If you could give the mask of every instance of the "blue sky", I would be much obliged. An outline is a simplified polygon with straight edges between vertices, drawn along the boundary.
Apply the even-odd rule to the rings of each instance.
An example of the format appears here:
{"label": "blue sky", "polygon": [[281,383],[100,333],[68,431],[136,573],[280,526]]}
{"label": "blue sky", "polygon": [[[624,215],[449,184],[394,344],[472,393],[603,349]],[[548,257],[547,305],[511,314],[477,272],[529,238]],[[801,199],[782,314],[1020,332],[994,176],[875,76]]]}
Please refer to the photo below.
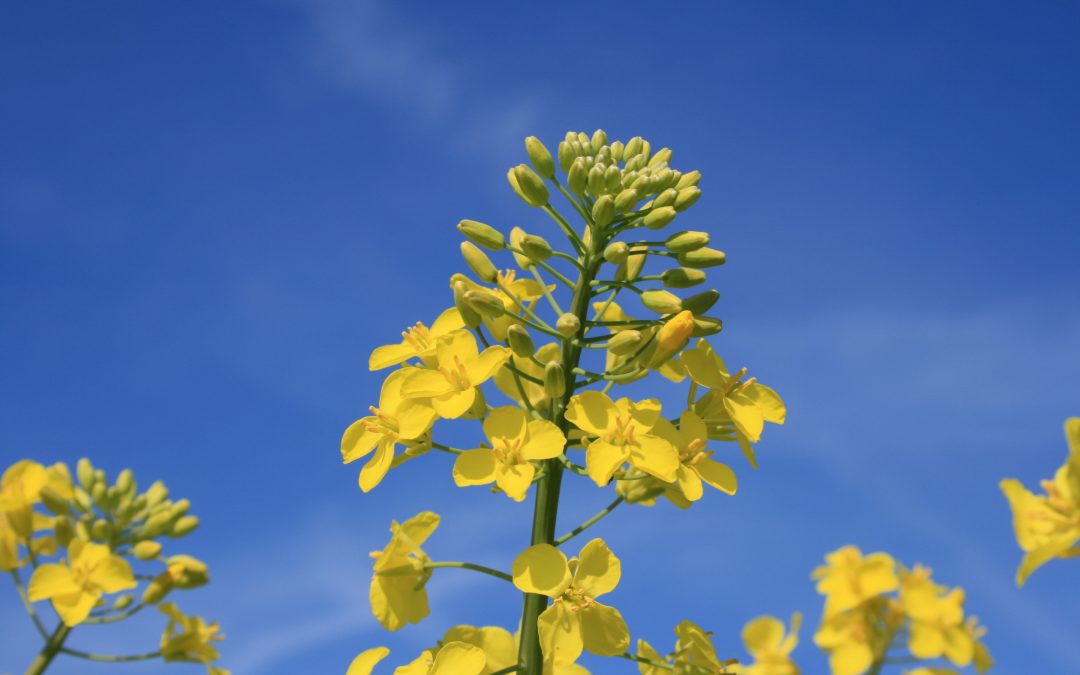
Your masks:
{"label": "blue sky", "polygon": [[[809,638],[821,606],[807,575],[827,551],[848,543],[930,565],[941,582],[964,585],[1003,674],[1068,674],[1080,660],[1072,629],[1080,601],[1077,563],[1051,563],[1020,592],[1011,581],[1019,557],[998,480],[1011,475],[1030,485],[1052,473],[1066,455],[1061,422],[1080,413],[1080,233],[1077,8],[1069,3],[686,3],[667,9],[610,2],[473,7],[379,0],[283,0],[279,2],[8,3],[0,12],[0,459],[67,460],[86,455],[113,472],[130,465],[144,482],[163,477],[204,519],[189,548],[213,565],[213,585],[182,597],[184,606],[221,619],[229,635],[224,660],[239,675],[339,672],[364,647],[387,643],[403,663],[456,622],[516,624],[520,597],[497,582],[447,570],[432,579],[432,618],[389,637],[367,612],[368,551],[383,546],[388,522],[431,508],[445,518],[428,549],[436,558],[467,558],[503,567],[524,544],[531,505],[453,487],[445,456],[403,466],[368,496],[356,489],[356,468],[340,466],[339,433],[375,400],[381,377],[365,370],[368,351],[449,305],[448,276],[461,268],[454,224],[464,217],[556,235],[505,186],[505,169],[524,160],[522,138],[534,133],[553,146],[567,129],[605,128],[614,139],[640,135],[674,149],[677,168],[702,170],[704,195],[684,225],[709,230],[730,261],[713,275],[726,330],[713,343],[730,362],[747,365],[787,399],[789,423],[766,434],[757,473],[733,459],[741,481],[738,497],[711,494],[687,515],[666,508],[623,510],[597,530],[624,560],[624,581],[612,597],[637,636],[669,649],[673,624],[688,617],[715,631],[721,652],[740,656],[737,629],[758,613],[808,615],[798,659],[808,674],[826,671]],[[21,670],[32,656],[33,633],[9,587],[0,592],[0,669]],[[156,620],[124,630],[76,633],[72,645],[138,652],[155,642]],[[582,483],[569,488],[559,528],[570,527],[610,498]],[[57,674],[115,671],[69,660],[54,667]],[[126,667],[134,675],[199,669],[149,664]],[[589,662],[598,673],[626,672],[629,664]]]}

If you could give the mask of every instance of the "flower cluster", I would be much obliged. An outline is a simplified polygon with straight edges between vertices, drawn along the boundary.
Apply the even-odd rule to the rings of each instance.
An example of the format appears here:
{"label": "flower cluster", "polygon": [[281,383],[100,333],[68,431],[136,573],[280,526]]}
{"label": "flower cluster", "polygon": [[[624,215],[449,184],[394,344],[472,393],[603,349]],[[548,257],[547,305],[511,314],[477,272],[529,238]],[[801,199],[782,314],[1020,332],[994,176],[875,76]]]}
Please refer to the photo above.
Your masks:
{"label": "flower cluster", "polygon": [[[710,235],[693,229],[659,234],[688,211],[701,196],[699,171],[681,172],[671,166],[672,152],[640,138],[610,142],[605,132],[567,134],[554,155],[534,136],[524,142],[529,161],[508,171],[510,187],[527,205],[545,213],[568,243],[561,251],[540,235],[517,226],[506,232],[476,220],[460,221],[461,252],[468,271],[449,278],[453,304],[428,325],[419,322],[401,333],[401,341],[376,348],[369,358],[370,370],[388,370],[376,404],[344,432],[340,449],[344,463],[365,460],[358,481],[364,493],[376,488],[398,466],[434,451],[454,456],[447,470],[457,487],[486,486],[516,502],[536,494],[531,545],[514,560],[511,574],[470,564],[431,560],[420,547],[440,522],[430,511],[393,526],[390,544],[375,555],[371,600],[374,616],[391,631],[428,616],[426,584],[436,568],[455,567],[478,570],[511,582],[526,594],[523,623],[514,658],[501,667],[528,673],[579,671],[576,661],[582,652],[630,659],[630,631],[617,610],[596,600],[619,582],[620,562],[601,539],[594,539],[570,560],[557,548],[623,503],[649,505],[660,495],[685,508],[704,497],[706,486],[734,496],[738,483],[725,448],[739,448],[753,466],[765,423],[783,424],[786,410],[780,396],[742,369],[729,369],[706,338],[720,333],[722,321],[708,314],[720,298],[716,289],[698,290],[707,280],[707,270],[725,263],[725,253],[710,247]],[[556,539],[554,509],[564,474],[580,476],[601,489],[614,489],[614,503],[573,531]],[[505,662],[481,645],[448,633],[441,646],[407,667],[420,672],[441,672],[454,662],[454,672],[480,672]],[[682,623],[673,663],[691,662],[723,672],[731,663],[717,658],[705,632]],[[666,411],[658,399],[617,395],[613,390],[642,380],[653,373],[686,387],[686,404]],[[456,448],[441,442],[441,425],[464,419],[481,421],[485,439],[473,447]],[[352,670],[367,673],[386,653],[376,648],[357,657]],[[550,201],[559,193],[582,223],[575,227]]]}
{"label": "flower cluster", "polygon": [[[160,602],[175,589],[192,589],[209,583],[208,566],[189,555],[164,553],[167,542],[187,536],[199,526],[198,517],[189,514],[190,504],[186,499],[170,501],[168,489],[158,480],[141,493],[131,469],[124,469],[110,485],[105,472],[84,459],[78,462],[74,480],[67,465],[61,462],[47,467],[27,459],[14,463],[0,477],[0,569],[11,572],[33,622],[47,643],[31,672],[41,672],[58,652],[100,660],[129,660],[151,658],[204,663],[213,675],[228,675],[211,664],[220,657],[209,643],[220,640],[215,623],[208,626],[201,618],[185,616],[173,603],[160,604],[160,610],[170,618],[159,651],[137,657],[113,657],[91,655],[62,647],[67,635],[78,625],[116,623]],[[33,603],[48,601],[61,621],[50,636]],[[21,573],[26,567],[31,570],[28,584],[24,588]]]}
{"label": "flower cluster", "polygon": [[1066,463],[1057,470],[1053,479],[1042,481],[1043,494],[1037,495],[1030,492],[1016,479],[1001,480],[1001,488],[1008,500],[1013,514],[1013,522],[1017,542],[1025,554],[1016,574],[1017,585],[1022,586],[1033,571],[1054,558],[1080,557],[1080,469],[1080,418],[1069,418],[1065,424],[1065,431],[1070,450]]}

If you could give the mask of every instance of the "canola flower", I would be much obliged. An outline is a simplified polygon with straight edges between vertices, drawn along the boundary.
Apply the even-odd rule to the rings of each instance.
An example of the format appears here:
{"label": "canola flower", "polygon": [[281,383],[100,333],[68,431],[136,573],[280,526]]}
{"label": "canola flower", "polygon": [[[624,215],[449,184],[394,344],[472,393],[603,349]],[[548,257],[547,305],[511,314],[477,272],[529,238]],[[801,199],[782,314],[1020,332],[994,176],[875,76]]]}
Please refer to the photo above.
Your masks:
{"label": "canola flower", "polygon": [[110,594],[134,588],[136,584],[130,565],[121,557],[112,554],[108,546],[74,539],[68,547],[68,561],[64,563],[46,563],[36,568],[29,582],[28,597],[33,602],[49,600],[65,625],[71,627],[78,625],[86,619],[103,594]]}
{"label": "canola flower", "polygon": [[793,660],[791,654],[798,644],[798,634],[802,620],[800,613],[795,613],[790,622],[790,630],[787,629],[782,621],[772,616],[761,616],[749,622],[742,630],[741,637],[747,651],[755,661],[744,666],[739,665],[735,671],[741,675],[799,675],[801,671]]}
{"label": "canola flower", "polygon": [[491,378],[510,356],[510,351],[506,347],[494,346],[479,351],[475,340],[467,330],[456,330],[439,339],[435,348],[436,367],[409,369],[402,380],[401,395],[407,400],[430,400],[430,405],[439,416],[448,419],[460,417],[473,408],[478,401],[483,401],[479,386]]}

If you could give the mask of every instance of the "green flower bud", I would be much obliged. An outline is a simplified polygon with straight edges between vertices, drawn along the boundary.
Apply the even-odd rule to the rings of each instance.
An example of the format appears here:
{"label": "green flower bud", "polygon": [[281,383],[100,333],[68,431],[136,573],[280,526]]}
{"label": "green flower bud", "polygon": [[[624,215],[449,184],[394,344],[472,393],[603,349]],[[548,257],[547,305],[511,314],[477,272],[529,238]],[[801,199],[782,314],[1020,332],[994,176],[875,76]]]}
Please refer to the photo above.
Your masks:
{"label": "green flower bud", "polygon": [[503,234],[494,228],[486,224],[473,220],[463,219],[458,223],[457,228],[461,234],[473,242],[490,250],[495,251],[502,250],[505,246],[505,238]]}
{"label": "green flower bud", "polygon": [[67,515],[70,511],[70,503],[50,487],[46,486],[40,490],[40,496],[46,508],[55,515]]}
{"label": "green flower bud", "polygon": [[597,199],[592,208],[592,217],[594,222],[597,227],[602,228],[606,227],[613,221],[615,214],[615,210],[614,199],[609,195],[603,195]]}
{"label": "green flower bud", "polygon": [[553,159],[551,154],[541,141],[536,136],[529,136],[525,140],[526,151],[530,161],[538,174],[543,177],[550,179],[554,177],[555,173],[555,168]]}
{"label": "green flower bud", "polygon": [[625,145],[620,141],[615,141],[609,145],[611,155],[614,161],[618,162],[623,159]]}
{"label": "green flower bud", "polygon": [[493,283],[496,281],[498,274],[497,270],[487,255],[476,246],[470,242],[462,242],[460,246],[462,254],[469,268],[483,281],[489,283]]}
{"label": "green flower bud", "polygon": [[171,519],[176,519],[186,514],[190,509],[191,504],[188,499],[184,498],[173,503],[169,510],[169,515]]}
{"label": "green flower bud", "polygon": [[105,483],[101,482],[95,482],[90,492],[93,502],[103,509],[107,509],[108,505],[108,489]]}
{"label": "green flower bud", "polygon": [[[516,226],[510,230],[509,238],[510,246],[519,250],[521,250],[522,241],[527,234],[522,228]],[[526,270],[532,267],[533,261],[523,254],[515,251],[512,254],[519,267]]]}
{"label": "green flower bud", "polygon": [[91,491],[94,481],[94,469],[91,462],[88,458],[80,458],[77,463],[76,472],[79,483],[84,490]]}
{"label": "green flower bud", "polygon": [[615,278],[618,281],[632,281],[638,277],[645,263],[647,256],[645,253],[647,246],[635,246],[630,248],[629,252],[625,260],[616,271]]}
{"label": "green flower bud", "polygon": [[113,603],[113,610],[124,610],[131,606],[134,601],[134,597],[130,594],[125,594],[118,597]]}
{"label": "green flower bud", "polygon": [[681,175],[675,186],[678,191],[688,187],[695,186],[698,184],[701,178],[701,174],[699,170],[695,170]]}
{"label": "green flower bud", "polygon": [[635,136],[626,143],[624,156],[632,158],[638,155],[641,151],[643,139],[639,136]]}
{"label": "green flower bud", "polygon": [[144,540],[136,544],[133,549],[135,557],[140,560],[150,560],[158,557],[162,549],[162,545],[158,542],[153,540]]}
{"label": "green flower bud", "polygon": [[650,157],[652,152],[651,149],[651,143],[647,140],[643,139],[641,145],[641,149],[639,154],[646,162]]}
{"label": "green flower bud", "polygon": [[678,195],[674,203],[675,210],[681,212],[689,208],[697,201],[701,194],[701,190],[697,187],[691,186],[678,191]]}
{"label": "green flower bud", "polygon": [[629,253],[629,247],[625,242],[617,241],[609,244],[603,252],[603,256],[606,261],[612,264],[621,264],[626,260]]}
{"label": "green flower bud", "polygon": [[591,148],[591,138],[587,133],[583,132],[578,132],[577,137],[578,141],[584,146]]}
{"label": "green flower bud", "polygon": [[169,492],[165,485],[160,481],[155,481],[148,489],[145,494],[147,506],[153,507],[165,500],[168,496]]}
{"label": "green flower bud", "polygon": [[535,345],[530,335],[526,329],[519,324],[511,324],[507,330],[507,342],[514,355],[520,358],[528,358],[534,355],[536,350]]}
{"label": "green flower bud", "polygon": [[654,505],[656,498],[665,492],[664,484],[651,476],[644,479],[630,480],[616,480],[616,493],[620,496],[629,504],[643,504],[649,506]]}
{"label": "green flower bud", "polygon": [[110,531],[110,527],[107,521],[99,519],[94,521],[90,527],[90,531],[91,537],[95,540],[103,542],[109,540]]}
{"label": "green flower bud", "polygon": [[520,247],[532,261],[545,261],[553,255],[553,250],[549,243],[541,237],[535,235],[527,234],[521,239]]}
{"label": "green flower bud", "polygon": [[599,151],[601,147],[607,144],[607,134],[601,129],[597,129],[593,134],[590,140],[592,149],[595,151]]}
{"label": "green flower bud", "polygon": [[718,250],[706,247],[703,247],[698,249],[678,254],[677,259],[681,265],[696,268],[707,268],[721,265],[726,262],[726,254]]}
{"label": "green flower bud", "polygon": [[723,324],[720,319],[712,317],[694,317],[695,327],[690,337],[706,337],[721,332]]}
{"label": "green flower bud", "polygon": [[198,527],[200,522],[198,516],[184,516],[177,520],[171,529],[170,536],[175,537],[182,537],[192,532]]}
{"label": "green flower bud", "polygon": [[167,510],[153,515],[148,519],[143,527],[143,535],[149,537],[154,537],[163,533],[170,525],[172,521]]}
{"label": "green flower bud", "polygon": [[659,193],[654,199],[652,204],[653,208],[657,208],[670,206],[675,203],[678,193],[673,189],[668,189]]}
{"label": "green flower bud", "polygon": [[75,488],[74,493],[74,498],[73,503],[79,510],[85,513],[89,513],[92,509],[93,506],[91,497],[86,491],[81,488]]}
{"label": "green flower bud", "polygon": [[674,208],[667,206],[658,208],[654,208],[644,217],[644,224],[647,228],[654,229],[660,229],[666,226],[676,217],[677,213]]}
{"label": "green flower bud", "polygon": [[558,159],[560,166],[564,172],[569,172],[570,168],[577,156],[574,152],[570,144],[566,141],[559,142],[558,151]]}
{"label": "green flower bud", "polygon": [[642,304],[649,309],[660,314],[672,314],[681,311],[683,307],[681,299],[677,296],[667,291],[658,289],[654,289],[643,292],[640,297]]}
{"label": "green flower bud", "polygon": [[620,191],[622,174],[618,167],[611,165],[605,171],[604,179],[605,183],[605,187],[608,192],[613,193]]}
{"label": "green flower bud", "polygon": [[632,188],[627,188],[618,193],[614,201],[615,210],[619,213],[623,213],[630,212],[640,199],[638,191]]}
{"label": "green flower bud", "polygon": [[664,242],[667,249],[676,253],[682,253],[698,249],[708,245],[710,238],[707,232],[693,231],[682,231],[672,235]]}
{"label": "green flower bud", "polygon": [[661,280],[664,286],[671,288],[689,288],[702,283],[706,280],[706,273],[700,270],[680,267],[666,270],[661,275]]}
{"label": "green flower bud", "polygon": [[598,165],[594,165],[588,172],[587,187],[589,193],[595,196],[603,195],[606,189],[605,180],[605,170]]}
{"label": "green flower bud", "polygon": [[607,344],[607,350],[612,353],[618,356],[627,355],[639,349],[644,339],[643,335],[638,330],[623,330],[613,335],[609,340]]}
{"label": "green flower bud", "polygon": [[574,162],[568,172],[568,177],[567,181],[569,190],[573,193],[579,195],[584,194],[587,186],[589,169],[584,160],[579,157]]}
{"label": "green flower bud", "polygon": [[653,167],[663,164],[669,164],[673,154],[671,149],[665,147],[660,150],[654,155],[651,158],[648,163],[648,166]]}
{"label": "green flower bud", "polygon": [[486,290],[472,290],[465,293],[465,300],[473,309],[481,315],[491,318],[497,318],[505,314],[505,307],[501,299],[496,295]]}
{"label": "green flower bud", "polygon": [[718,300],[720,295],[718,291],[714,289],[710,289],[693,295],[683,300],[682,303],[683,308],[690,310],[696,316],[704,315]]}
{"label": "green flower bud", "polygon": [[454,304],[462,318],[465,325],[470,328],[476,328],[483,322],[479,314],[466,299],[467,287],[463,281],[456,281],[453,285]]}
{"label": "green flower bud", "polygon": [[58,545],[63,548],[67,548],[70,542],[75,537],[75,528],[72,522],[69,518],[64,517],[57,519],[54,525],[54,536]]}
{"label": "green flower bud", "polygon": [[530,168],[526,164],[521,164],[508,171],[507,177],[515,193],[531,207],[540,207],[546,205],[549,200],[548,190],[542,179]]}
{"label": "green flower bud", "polygon": [[121,471],[118,475],[115,484],[115,486],[119,493],[126,494],[133,492],[135,487],[134,476],[132,470],[128,468]]}
{"label": "green flower bud", "polygon": [[99,483],[108,484],[107,478],[104,470],[100,469],[96,469],[94,472],[94,482]]}
{"label": "green flower bud", "polygon": [[547,396],[553,399],[561,398],[565,392],[566,388],[566,384],[564,371],[560,363],[553,361],[546,364],[544,372],[544,389]]}
{"label": "green flower bud", "polygon": [[148,584],[141,597],[141,602],[145,605],[155,605],[166,597],[173,587],[173,582],[168,572],[160,574],[152,583]]}
{"label": "green flower bud", "polygon": [[574,313],[563,313],[556,322],[556,329],[565,336],[570,337],[576,335],[579,331],[581,326],[579,318]]}

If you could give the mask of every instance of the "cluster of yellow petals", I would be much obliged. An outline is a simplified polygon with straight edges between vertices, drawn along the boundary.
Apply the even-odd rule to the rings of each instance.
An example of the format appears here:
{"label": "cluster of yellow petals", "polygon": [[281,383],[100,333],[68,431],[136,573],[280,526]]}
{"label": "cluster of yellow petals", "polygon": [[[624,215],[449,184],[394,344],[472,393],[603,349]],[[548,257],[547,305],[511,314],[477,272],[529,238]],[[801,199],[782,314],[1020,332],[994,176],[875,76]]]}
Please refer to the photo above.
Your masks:
{"label": "cluster of yellow petals", "polygon": [[453,470],[454,482],[459,486],[485,485],[493,482],[511,498],[519,502],[523,500],[536,472],[533,462],[552,458],[562,454],[567,439],[556,425],[547,420],[530,420],[520,408],[510,406],[493,409],[483,421],[483,429],[492,447],[465,451],[457,457]]}
{"label": "cluster of yellow petals", "polygon": [[1065,464],[1056,471],[1053,480],[1042,480],[1043,494],[1037,495],[1027,490],[1017,479],[1003,479],[1000,485],[1008,500],[1012,511],[1015,534],[1018,544],[1025,554],[1016,574],[1017,585],[1022,586],[1033,571],[1053,559],[1080,556],[1080,469],[1080,418],[1069,418],[1065,424],[1065,432],[1069,447],[1069,456]]}
{"label": "cluster of yellow petals", "polygon": [[186,615],[174,603],[162,603],[158,608],[161,613],[168,617],[169,621],[161,639],[160,650],[165,661],[201,663],[207,666],[209,675],[230,675],[230,671],[213,666],[211,663],[221,658],[214,644],[224,639],[217,622],[206,622],[202,617]]}
{"label": "cluster of yellow petals", "polygon": [[34,602],[48,599],[65,625],[71,627],[82,623],[89,615],[101,596],[135,588],[136,584],[130,565],[126,560],[112,553],[108,546],[75,539],[69,545],[67,563],[43,563],[35,570],[28,587],[28,598]]}
{"label": "cluster of yellow petals", "polygon": [[436,513],[423,512],[399,524],[395,521],[391,525],[391,540],[382,551],[371,553],[374,563],[369,599],[374,616],[387,630],[396,631],[410,623],[417,623],[429,614],[428,600],[425,585],[431,573],[423,565],[430,560],[420,547],[439,525],[440,519]]}
{"label": "cluster of yellow petals", "polygon": [[684,620],[675,627],[676,640],[675,649],[670,655],[663,656],[646,641],[640,638],[637,643],[638,668],[641,675],[668,675],[673,672],[682,675],[721,675],[740,672],[735,659],[720,659],[711,638],[711,634],[692,621]]}
{"label": "cluster of yellow petals", "polygon": [[[7,537],[1,533],[6,530],[0,526],[0,547],[4,546],[2,539],[13,537],[25,543],[35,531],[47,528],[50,524],[34,511],[33,507],[43,501],[46,490],[57,500],[70,500],[74,495],[70,474],[66,465],[61,462],[48,467],[29,460],[21,460],[10,466],[0,478],[0,518],[6,521]],[[0,552],[0,562],[5,557]]]}
{"label": "cluster of yellow petals", "polygon": [[763,616],[756,618],[745,625],[741,633],[742,640],[748,652],[754,659],[752,663],[735,667],[733,672],[743,675],[800,675],[800,671],[790,655],[798,643],[798,634],[802,620],[800,613],[795,613],[791,619],[789,632],[781,620],[771,616]]}

